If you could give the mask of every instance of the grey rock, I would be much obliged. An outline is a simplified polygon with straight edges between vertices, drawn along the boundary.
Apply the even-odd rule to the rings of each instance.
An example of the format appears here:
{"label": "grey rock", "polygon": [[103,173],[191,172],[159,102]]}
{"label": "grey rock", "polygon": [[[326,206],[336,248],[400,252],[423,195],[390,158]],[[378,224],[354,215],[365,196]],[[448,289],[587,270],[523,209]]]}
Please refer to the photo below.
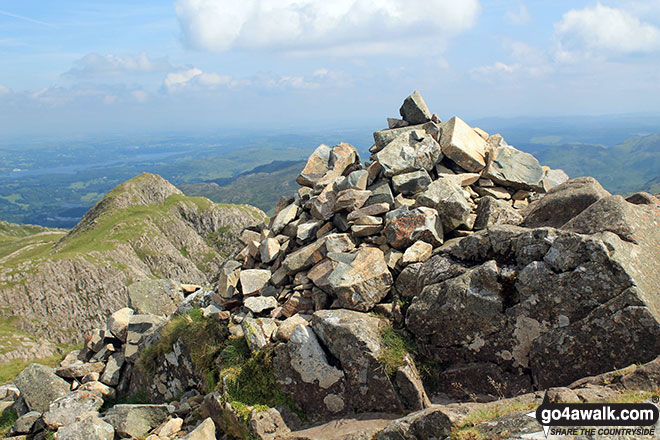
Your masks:
{"label": "grey rock", "polygon": [[215,424],[211,418],[206,418],[192,431],[188,435],[184,437],[184,440],[216,440],[216,433]]}
{"label": "grey rock", "polygon": [[66,426],[61,427],[57,432],[57,440],[78,440],[82,439],[89,440],[113,440],[115,437],[115,430],[111,424],[107,423],[98,417],[98,415],[93,414],[84,417],[80,420]]}
{"label": "grey rock", "polygon": [[323,310],[315,312],[312,319],[312,328],[328,349],[340,362],[346,378],[347,391],[346,398],[351,400],[349,404],[356,412],[379,411],[386,411],[399,412],[402,408],[402,404],[390,380],[385,373],[378,359],[381,352],[380,320],[367,314],[353,311],[338,309],[340,310]]}
{"label": "grey rock", "polygon": [[400,113],[404,121],[408,122],[410,124],[422,124],[431,120],[431,114],[424,100],[418,91],[415,91],[405,99],[400,109]]}
{"label": "grey rock", "polygon": [[385,261],[383,252],[378,248],[362,247],[352,254],[341,254],[346,257],[345,261],[337,261],[337,265],[327,277],[328,288],[333,295],[337,297],[339,306],[350,309],[364,311],[368,311],[383,298],[387,295],[393,283],[392,277]]}
{"label": "grey rock", "polygon": [[95,372],[98,373],[102,372],[105,366],[104,362],[92,362],[90,363],[84,363],[72,364],[63,367],[59,367],[55,369],[55,373],[60,377],[73,379],[74,378],[81,378],[87,374]]}
{"label": "grey rock", "polygon": [[87,413],[95,413],[100,409],[103,404],[103,399],[95,394],[85,391],[75,391],[71,394],[53,401],[49,406],[49,408],[43,415],[43,419],[47,427],[54,430],[67,425],[74,423],[78,417]]}
{"label": "grey rock", "polygon": [[312,187],[321,186],[325,186],[344,174],[347,169],[360,161],[357,151],[353,146],[345,143],[341,143],[332,147],[325,145],[320,145],[309,158],[304,169],[296,180],[300,185]]}
{"label": "grey rock", "polygon": [[117,386],[119,383],[122,368],[125,362],[125,358],[123,353],[113,353],[110,357],[100,378],[101,382],[109,386]]}
{"label": "grey rock", "polygon": [[334,211],[337,212],[344,210],[351,212],[356,210],[362,207],[370,196],[372,192],[367,190],[346,189],[338,193],[334,206]]}
{"label": "grey rock", "polygon": [[299,208],[294,202],[280,211],[274,218],[271,224],[270,228],[274,234],[278,234],[292,221],[296,218],[298,214]]}
{"label": "grey rock", "polygon": [[426,170],[420,170],[393,176],[392,181],[395,191],[407,195],[415,194],[425,190],[431,183],[431,178]]}
{"label": "grey rock", "polygon": [[541,182],[542,189],[546,192],[559,185],[569,180],[569,176],[561,169],[547,169]]}
{"label": "grey rock", "polygon": [[390,177],[396,175],[423,169],[429,171],[433,169],[443,156],[440,146],[431,136],[427,135],[419,141],[412,135],[417,132],[400,134],[384,148],[376,154],[376,158],[382,167],[385,176]]}
{"label": "grey rock", "polygon": [[275,376],[282,390],[290,395],[307,416],[313,420],[324,419],[347,413],[352,409],[347,403],[345,376],[343,371],[331,365],[315,333],[310,327],[300,325],[294,328],[288,343],[276,345],[273,365]]}
{"label": "grey rock", "polygon": [[266,310],[270,310],[278,306],[278,302],[277,299],[271,296],[266,297],[264,296],[252,296],[244,299],[244,306],[252,312],[258,314]]}
{"label": "grey rock", "polygon": [[20,391],[21,395],[29,410],[44,413],[52,402],[59,398],[67,396],[70,391],[70,385],[64,380],[55,374],[55,369],[39,364],[30,364],[15,378],[14,383]]}
{"label": "grey rock", "polygon": [[280,251],[280,243],[274,238],[266,238],[261,244],[259,248],[260,254],[260,258],[263,263],[269,263],[273,261],[279,255]]}
{"label": "grey rock", "polygon": [[256,319],[250,318],[244,318],[241,323],[241,327],[247,343],[250,350],[254,351],[259,350],[265,347],[268,343],[265,335],[262,329]]}
{"label": "grey rock", "polygon": [[381,204],[386,203],[390,207],[394,205],[394,198],[389,183],[385,180],[379,180],[372,185],[367,188],[371,193],[370,197],[366,201],[364,206],[368,207],[375,204]]}
{"label": "grey rock", "polygon": [[543,189],[541,182],[544,177],[545,173],[537,159],[530,154],[521,151],[509,146],[504,146],[496,149],[484,174],[484,176],[501,185],[520,189],[537,190]]}
{"label": "grey rock", "polygon": [[485,229],[486,228],[496,224],[502,224],[519,225],[523,220],[522,215],[512,208],[510,204],[507,202],[495,199],[489,196],[485,196],[479,201],[476,212],[477,216],[474,225],[475,230]]}
{"label": "grey rock", "polygon": [[132,361],[136,359],[138,352],[138,346],[146,337],[152,334],[167,322],[163,317],[152,315],[146,315],[140,314],[131,316],[128,327],[127,334],[127,340],[124,346],[124,355],[126,360]]}
{"label": "grey rock", "polygon": [[162,279],[158,280],[144,280],[136,282],[129,286],[128,290],[130,307],[138,314],[150,314],[163,316],[167,316],[173,313],[183,301],[184,297],[179,283],[175,281],[167,279]]}
{"label": "grey rock", "polygon": [[579,177],[568,181],[551,189],[544,196],[530,204],[525,214],[525,219],[522,225],[528,227],[538,227],[545,226],[560,227],[566,223],[596,201],[610,195],[593,177]]}
{"label": "grey rock", "polygon": [[425,390],[420,376],[414,362],[408,354],[404,358],[404,365],[398,368],[395,377],[395,383],[400,397],[404,406],[409,410],[416,411],[431,407],[431,402]]}
{"label": "grey rock", "polygon": [[244,296],[255,295],[259,293],[268,283],[272,273],[268,270],[258,269],[241,270],[239,277],[241,285],[241,289]]}
{"label": "grey rock", "polygon": [[452,422],[447,414],[446,415],[440,407],[432,407],[408,415],[400,419],[396,419],[388,424],[382,432],[378,433],[377,440],[438,440],[446,438],[451,434]]}
{"label": "grey rock", "polygon": [[138,438],[145,436],[150,431],[164,422],[170,416],[170,408],[164,404],[120,404],[112,407],[104,415],[103,420],[114,428],[117,435]]}
{"label": "grey rock", "polygon": [[447,233],[466,223],[472,211],[472,207],[466,198],[460,186],[454,181],[446,179],[438,179],[429,185],[425,191],[417,197],[416,201],[417,205],[432,208],[436,210],[442,223],[444,233]]}
{"label": "grey rock", "polygon": [[9,432],[9,435],[12,436],[20,434],[29,434],[33,429],[35,425],[41,418],[42,414],[38,412],[34,411],[30,411],[23,415],[18,418],[14,423]]}
{"label": "grey rock", "polygon": [[368,171],[364,169],[360,169],[352,172],[346,176],[339,179],[337,181],[335,184],[335,190],[340,191],[350,189],[365,190],[367,186],[368,182]]}

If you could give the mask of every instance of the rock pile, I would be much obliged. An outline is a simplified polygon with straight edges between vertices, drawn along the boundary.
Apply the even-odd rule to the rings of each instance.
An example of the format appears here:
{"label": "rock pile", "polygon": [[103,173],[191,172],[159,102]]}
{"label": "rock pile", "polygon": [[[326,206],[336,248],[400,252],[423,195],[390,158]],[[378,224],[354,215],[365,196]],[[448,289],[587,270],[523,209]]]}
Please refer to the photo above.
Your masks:
{"label": "rock pile", "polygon": [[[218,383],[203,397],[201,373],[194,369],[191,343],[175,340],[158,354],[153,372],[135,362],[146,348],[164,338],[159,329],[175,315],[184,320],[193,306],[219,326],[224,341],[244,339],[250,359],[267,359],[268,387],[278,388],[310,423],[379,412],[379,422],[354,421],[360,437],[345,432],[329,438],[403,438],[445,438],[460,422],[456,407],[431,405],[436,397],[481,400],[526,395],[535,403],[542,390],[554,387],[559,400],[611,396],[599,383],[575,380],[655,359],[660,353],[660,202],[651,195],[612,196],[592,178],[569,179],[562,171],[545,168],[532,156],[506,144],[501,135],[490,135],[455,117],[444,123],[430,111],[417,91],[405,100],[400,112],[403,119],[389,119],[389,129],[375,132],[370,161],[362,166],[357,150],[348,144],[317,147],[299,176],[297,195],[280,199],[269,223],[244,230],[240,238],[245,247],[222,265],[213,289],[189,290],[187,297],[165,280],[148,281],[129,289],[132,308],[114,312],[104,329],[95,330],[87,339],[83,350],[71,353],[57,369],[32,364],[16,378],[16,388],[5,388],[0,395],[11,396],[20,416],[11,433],[32,436],[47,429],[57,431],[57,439],[83,438],[214,439],[216,427],[229,437],[270,439],[312,438],[327,426],[289,433],[301,426],[301,419],[285,407],[262,408],[261,402],[241,403],[228,399],[231,377],[220,374],[227,357],[238,355],[224,346],[209,363]],[[657,360],[623,374],[601,376],[615,388],[654,390],[658,388]],[[118,404],[103,412],[102,405],[141,387],[155,404]],[[483,425],[484,432],[492,432],[494,424]]]}

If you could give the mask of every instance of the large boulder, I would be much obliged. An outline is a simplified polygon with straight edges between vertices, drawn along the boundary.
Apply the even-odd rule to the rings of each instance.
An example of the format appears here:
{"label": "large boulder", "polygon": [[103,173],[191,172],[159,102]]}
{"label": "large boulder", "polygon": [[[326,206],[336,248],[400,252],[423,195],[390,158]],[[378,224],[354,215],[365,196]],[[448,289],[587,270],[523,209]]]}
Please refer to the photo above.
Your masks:
{"label": "large boulder", "polygon": [[292,331],[288,343],[276,346],[273,362],[274,373],[281,388],[288,393],[306,414],[313,419],[322,419],[334,417],[349,412],[351,408],[345,403],[346,395],[346,384],[344,371],[330,364],[326,354],[315,333],[310,327],[299,325]]}
{"label": "large boulder", "polygon": [[310,187],[325,186],[344,174],[351,166],[359,163],[360,159],[357,150],[351,145],[345,143],[341,143],[332,147],[325,145],[320,145],[312,154],[309,158],[303,170],[296,180],[300,185]]}
{"label": "large boulder", "polygon": [[610,195],[600,184],[597,180],[591,177],[580,177],[570,180],[553,188],[542,197],[531,204],[527,209],[523,226],[534,228],[544,226],[560,227],[577,215],[593,203],[602,198]]}
{"label": "large boulder", "polygon": [[383,252],[379,248],[361,247],[356,252],[329,255],[330,259],[336,262],[334,269],[327,277],[327,291],[337,297],[339,307],[362,311],[368,311],[388,294],[393,283],[392,276],[385,261]]}
{"label": "large boulder", "polygon": [[67,396],[70,392],[70,385],[63,379],[56,375],[54,368],[39,364],[30,364],[15,378],[14,383],[20,391],[21,395],[29,410],[40,412],[42,413],[48,410],[50,403],[59,398]]}
{"label": "large boulder", "polygon": [[496,199],[489,196],[487,196],[480,199],[476,211],[476,219],[474,225],[475,230],[485,229],[496,224],[502,224],[519,225],[524,219],[520,213],[512,207],[510,203],[506,201]]}
{"label": "large boulder", "polygon": [[157,280],[144,280],[136,282],[130,285],[128,290],[130,307],[138,314],[150,314],[163,316],[167,316],[173,313],[184,300],[183,292],[179,283],[175,281],[167,279],[161,279]]}
{"label": "large boulder", "polygon": [[418,338],[418,344],[438,365],[440,382],[445,389],[452,390],[454,384],[461,384],[461,390],[497,395],[496,383],[505,394],[515,394],[533,387],[564,386],[581,377],[624,367],[631,363],[648,361],[660,354],[660,302],[656,293],[660,280],[660,208],[656,205],[633,205],[617,196],[603,199],[583,211],[562,229],[546,228],[529,229],[512,226],[496,225],[465,238],[448,243],[419,270],[419,277],[428,283],[407,310],[406,325]]}
{"label": "large boulder", "polygon": [[332,355],[338,360],[345,375],[347,391],[345,404],[355,412],[381,411],[386,412],[400,412],[403,406],[394,386],[385,372],[379,360],[382,350],[380,328],[384,323],[379,319],[364,313],[339,309],[337,310],[323,310],[315,312],[312,319],[312,327]]}

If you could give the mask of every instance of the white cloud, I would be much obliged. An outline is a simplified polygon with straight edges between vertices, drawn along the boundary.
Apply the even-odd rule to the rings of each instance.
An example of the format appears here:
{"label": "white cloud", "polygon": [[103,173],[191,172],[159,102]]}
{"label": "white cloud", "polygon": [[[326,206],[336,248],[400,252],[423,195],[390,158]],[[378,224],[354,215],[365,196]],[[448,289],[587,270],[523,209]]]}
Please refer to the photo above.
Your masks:
{"label": "white cloud", "polygon": [[261,50],[275,50],[303,55],[329,53],[336,55],[375,54],[409,50],[413,41],[434,41],[434,48],[441,48],[447,39],[473,26],[480,11],[479,0],[465,0],[458,2],[451,0],[380,0],[376,3],[372,0],[272,0],[268,1],[248,0],[233,2],[218,0],[177,0],[175,7],[185,41],[195,49],[218,52],[234,49]]}
{"label": "white cloud", "polygon": [[489,65],[475,67],[469,71],[472,79],[489,83],[505,80],[518,80],[522,78],[540,78],[552,72],[554,68],[548,59],[545,51],[537,47],[518,41],[507,41],[505,47],[509,50],[511,58],[514,62],[506,63],[499,61]]}
{"label": "white cloud", "polygon": [[132,92],[131,93],[131,94],[135,100],[141,103],[143,103],[147,101],[148,97],[148,93],[142,90],[136,90]]}
{"label": "white cloud", "polygon": [[92,78],[117,76],[127,73],[145,73],[171,70],[171,66],[165,58],[155,59],[150,58],[146,53],[143,52],[137,55],[118,55],[110,54],[102,55],[95,53],[91,53],[85,56],[76,62],[74,67],[64,74],[64,76],[79,78]]}
{"label": "white cloud", "polygon": [[231,75],[222,75],[215,73],[206,73],[197,67],[193,67],[184,70],[168,73],[163,84],[165,90],[170,93],[183,90],[198,89],[214,89],[221,86],[231,86],[236,84]]}
{"label": "white cloud", "polygon": [[512,23],[517,24],[528,24],[531,20],[531,16],[525,4],[520,3],[517,11],[507,11],[506,16]]}
{"label": "white cloud", "polygon": [[560,61],[570,61],[584,57],[604,56],[610,54],[621,54],[641,52],[652,52],[660,49],[660,29],[653,25],[642,21],[625,10],[608,7],[599,3],[595,6],[579,10],[572,10],[564,14],[560,22],[555,25],[555,37],[557,41],[556,57]]}
{"label": "white cloud", "polygon": [[10,93],[10,89],[5,86],[4,87],[1,83],[0,86],[0,96],[4,95],[8,95]]}

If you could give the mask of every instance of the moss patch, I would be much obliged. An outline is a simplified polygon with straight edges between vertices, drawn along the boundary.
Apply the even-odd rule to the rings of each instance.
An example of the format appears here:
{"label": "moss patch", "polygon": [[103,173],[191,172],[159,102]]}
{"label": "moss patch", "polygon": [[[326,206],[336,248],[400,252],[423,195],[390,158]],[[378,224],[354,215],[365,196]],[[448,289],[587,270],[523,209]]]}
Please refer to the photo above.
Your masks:
{"label": "moss patch", "polygon": [[417,353],[417,347],[413,338],[403,329],[397,330],[390,325],[385,327],[381,330],[382,346],[382,351],[379,359],[385,370],[386,374],[391,377],[396,373],[397,369],[405,364],[404,358],[407,356],[414,360]]}
{"label": "moss patch", "polygon": [[205,391],[210,391],[215,388],[217,378],[216,367],[214,361],[227,344],[227,339],[229,332],[225,324],[216,318],[212,317],[204,318],[200,309],[194,308],[186,315],[174,317],[160,332],[160,341],[147,347],[140,356],[140,363],[147,372],[154,373],[158,362],[164,355],[172,351],[174,345],[178,340],[187,347],[196,373],[200,378],[204,378],[206,382]]}

